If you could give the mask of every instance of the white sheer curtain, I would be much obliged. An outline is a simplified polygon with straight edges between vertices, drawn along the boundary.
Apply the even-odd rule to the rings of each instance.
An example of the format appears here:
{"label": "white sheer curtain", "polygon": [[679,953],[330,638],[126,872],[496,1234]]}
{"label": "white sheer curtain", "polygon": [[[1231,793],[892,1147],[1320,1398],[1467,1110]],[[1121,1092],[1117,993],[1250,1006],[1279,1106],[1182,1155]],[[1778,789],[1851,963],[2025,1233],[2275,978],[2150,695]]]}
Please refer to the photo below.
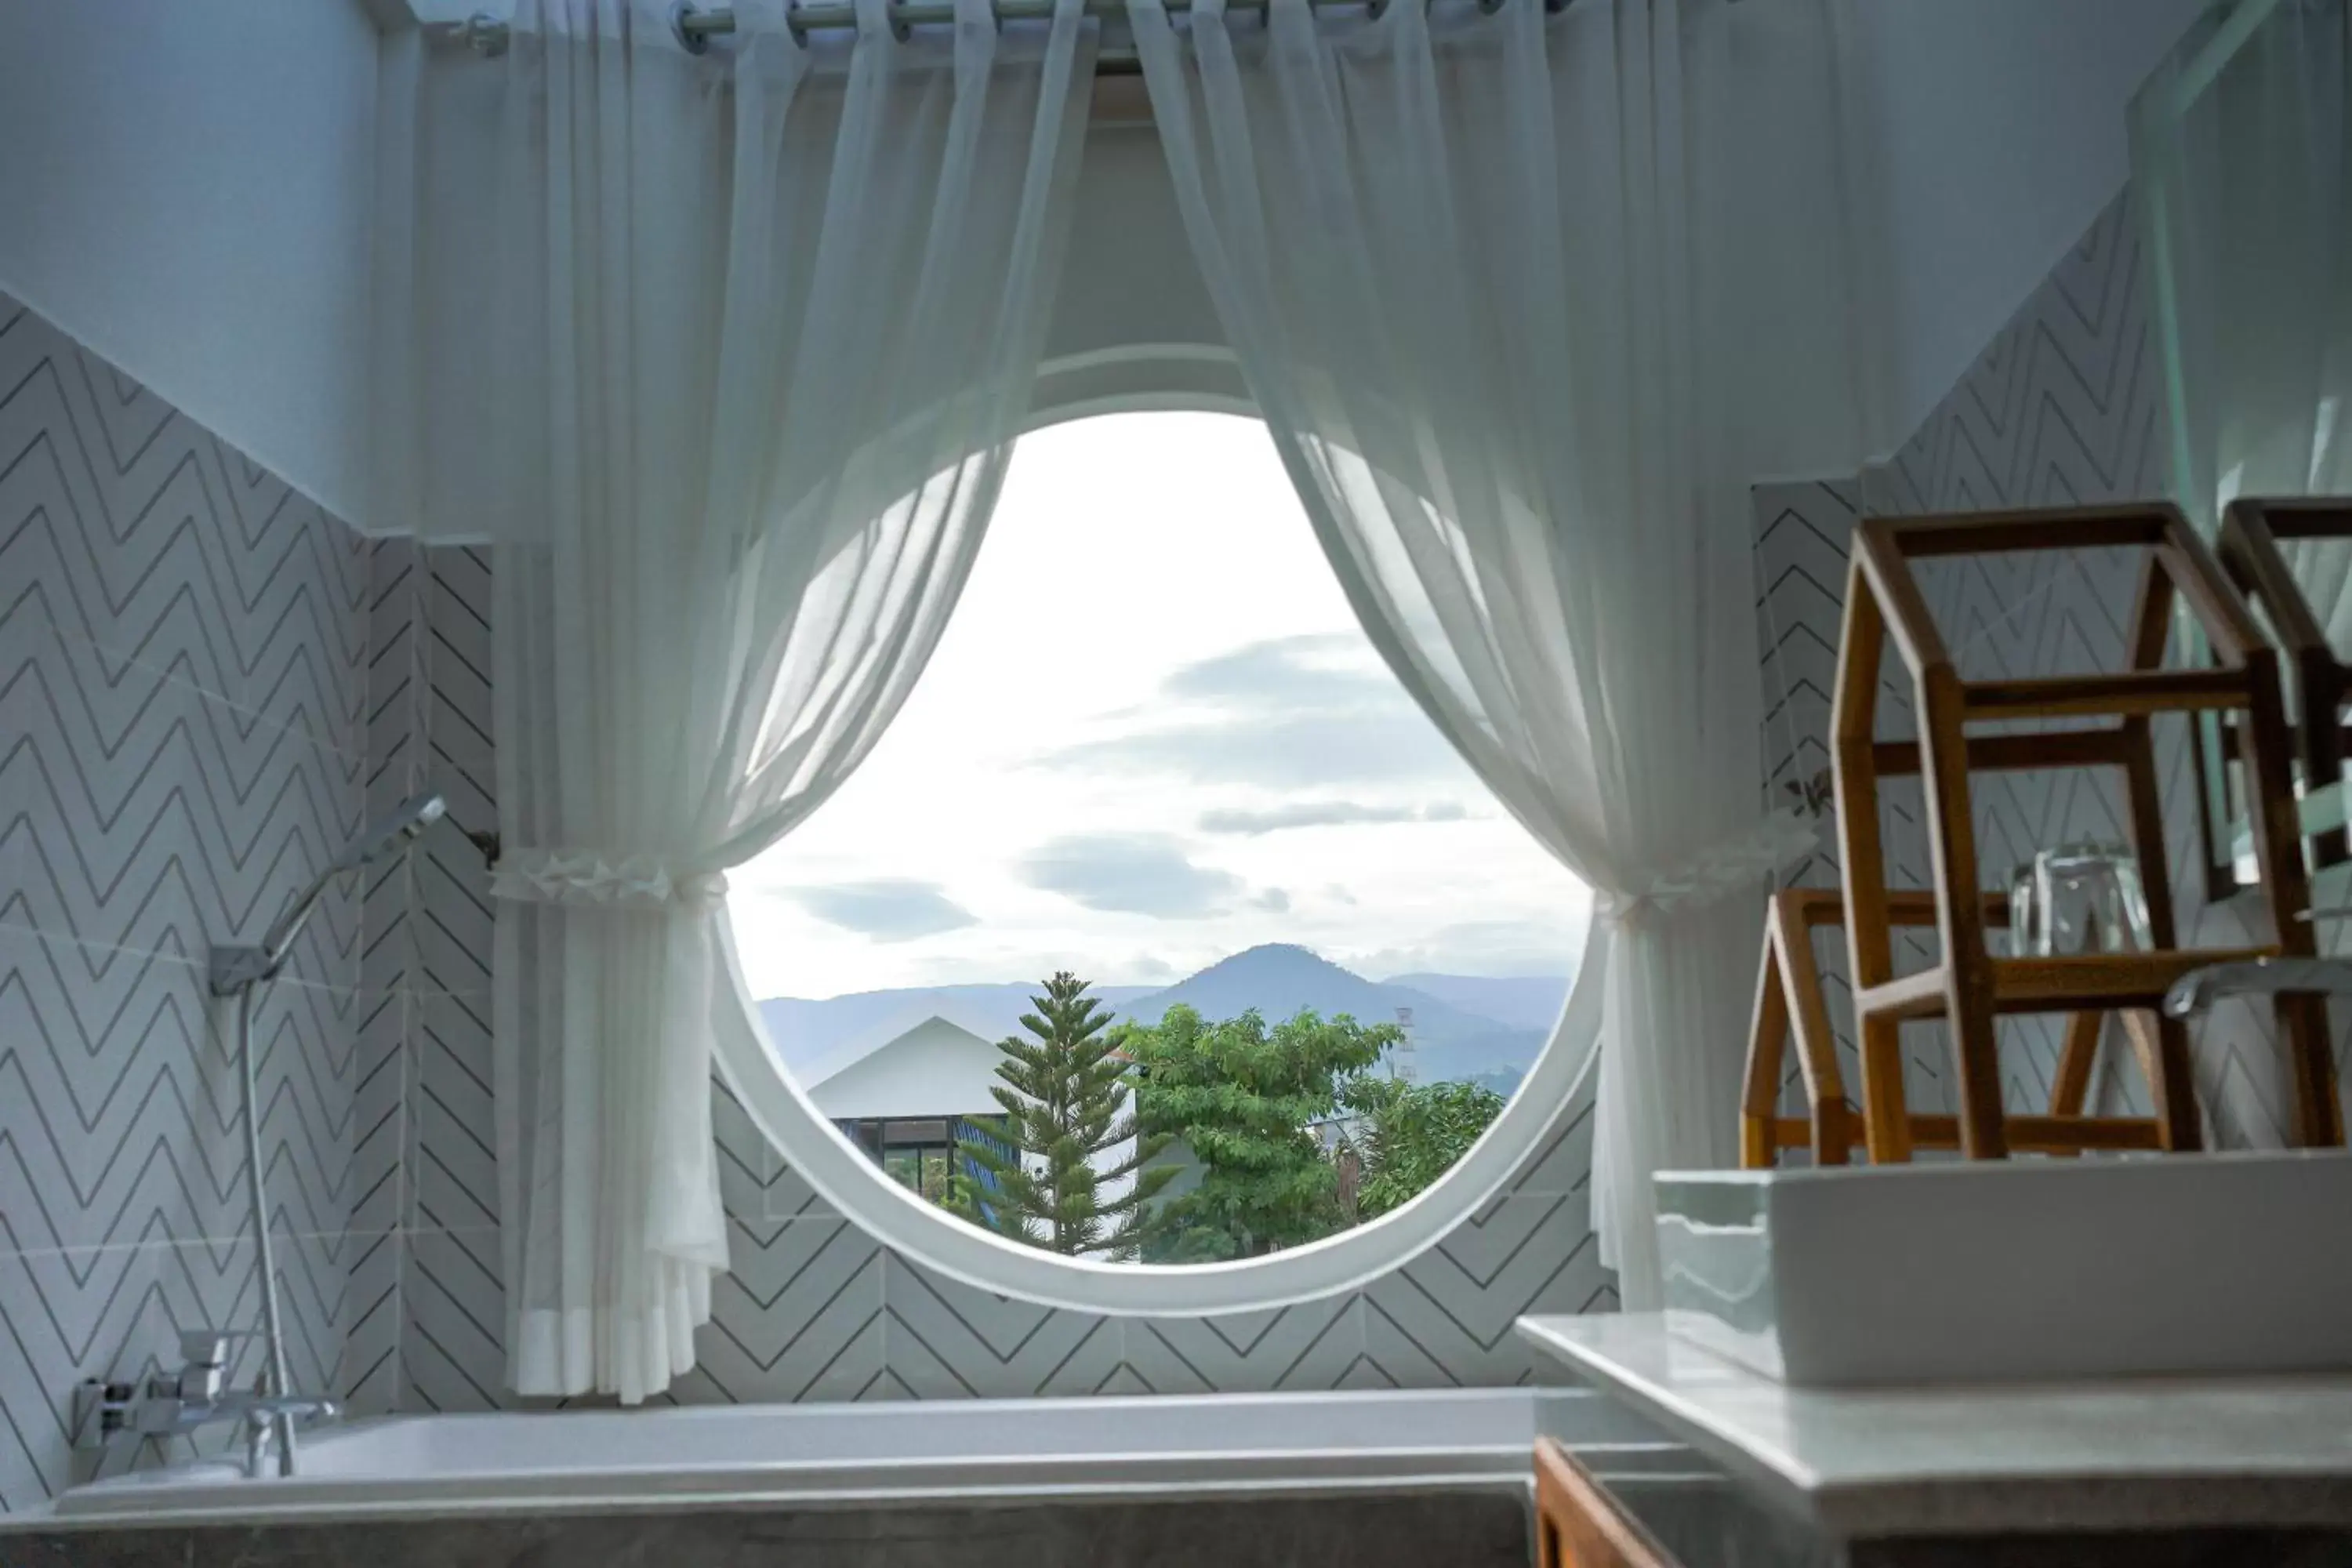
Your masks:
{"label": "white sheer curtain", "polygon": [[[2352,53],[2346,0],[2252,0],[2212,13],[2145,84],[2133,107],[2134,183],[2154,280],[2170,398],[2173,479],[2181,503],[2209,527],[2235,495],[2352,494],[2352,118],[2347,118]],[[2299,547],[2295,572],[2339,649],[2352,651],[2352,548],[2331,542]]]}
{"label": "white sheer curtain", "polygon": [[[418,83],[419,102],[446,101],[395,154],[418,190],[416,237],[386,320],[417,338],[391,407],[421,469],[385,479],[419,531],[485,534],[495,542],[494,680],[500,836],[494,986],[497,1100],[510,1382],[524,1394],[653,1394],[693,1363],[692,1336],[728,1256],[709,1113],[713,1011],[736,1006],[726,971],[722,874],[793,828],[862,761],[922,668],[966,576],[1031,389],[1078,156],[1094,27],[1068,0],[1047,25],[998,30],[985,0],[959,0],[957,23],[937,40],[898,41],[880,0],[863,0],[856,40],[796,40],[779,5],[739,4],[737,37],[696,58],[672,39],[666,0],[522,0],[505,58],[481,81]],[[436,145],[467,128],[488,142]]]}
{"label": "white sheer curtain", "polygon": [[[1181,31],[1153,0],[1131,0],[1129,13],[1190,237],[1244,370],[1328,555],[1369,633],[1422,705],[1520,822],[1599,893],[1606,962],[1588,963],[1579,984],[1605,984],[1594,1179],[1595,1222],[1628,1307],[1656,1300],[1651,1171],[1730,1163],[1759,930],[1754,885],[1810,832],[1761,805],[1758,654],[1747,481],[1769,474],[1851,471],[1869,447],[1859,410],[1877,374],[1868,348],[1876,271],[1853,265],[1858,179],[1843,164],[1849,87],[1837,6],[1811,0],[1579,0],[1555,17],[1539,0],[1500,0],[1491,15],[1444,0],[1393,0],[1378,17],[1316,17],[1303,0],[1275,0],[1270,15],[1231,16],[1207,0]],[[1592,1038],[1558,1038],[1551,1048],[1590,1052]]]}

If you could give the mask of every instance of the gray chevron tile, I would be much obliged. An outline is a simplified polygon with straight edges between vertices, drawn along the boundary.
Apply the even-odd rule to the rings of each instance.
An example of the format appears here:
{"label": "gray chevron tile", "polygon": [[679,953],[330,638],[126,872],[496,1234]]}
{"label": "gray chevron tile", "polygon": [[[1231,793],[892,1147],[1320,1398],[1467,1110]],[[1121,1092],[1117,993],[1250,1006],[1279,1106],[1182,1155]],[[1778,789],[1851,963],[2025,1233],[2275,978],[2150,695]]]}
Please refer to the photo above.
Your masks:
{"label": "gray chevron tile", "polygon": [[735,1400],[848,1399],[900,1394],[887,1376],[883,1249],[842,1219],[782,1222],[764,1244],[751,1241],[740,1228],[730,1239],[734,1272],[713,1288],[713,1321],[697,1335],[698,1358],[713,1383]]}
{"label": "gray chevron tile", "polygon": [[756,1127],[721,1079],[714,1073],[712,1083],[714,1131],[719,1148],[723,1194],[728,1211],[740,1224],[762,1236],[772,1233],[779,1222],[837,1217],[837,1212],[787,1164]]}
{"label": "gray chevron tile", "polygon": [[492,1074],[485,1012],[477,997],[433,991],[410,992],[408,1013],[415,1023],[411,1043],[412,1122],[417,1141],[446,1168],[458,1174],[484,1207],[495,1207],[496,1131],[492,1109]]}
{"label": "gray chevron tile", "polygon": [[[1395,1296],[1395,1287],[1385,1284],[1368,1292],[1363,1305],[1365,1342],[1360,1373],[1379,1382],[1353,1381],[1348,1386],[1386,1386],[1399,1388],[1450,1387],[1465,1381],[1440,1361],[1424,1338],[1444,1343],[1444,1335],[1417,1335],[1410,1325],[1412,1313],[1408,1310],[1403,1322],[1383,1303],[1382,1298]],[[1506,1384],[1517,1383],[1522,1366],[1498,1381]]]}
{"label": "gray chevron tile", "polygon": [[1435,1247],[1404,1267],[1403,1273],[1423,1279],[1435,1295],[1458,1301],[1465,1327],[1487,1339],[1503,1332],[1534,1290],[1562,1267],[1572,1265],[1590,1230],[1584,1194],[1507,1194],[1493,1200],[1446,1234]]}
{"label": "gray chevron tile", "polygon": [[887,1362],[898,1382],[921,1397],[1026,1397],[1048,1393],[1087,1393],[1118,1363],[1117,1324],[1098,1315],[1045,1308],[984,1291],[938,1274],[893,1253],[885,1254],[884,1289]]}
{"label": "gray chevron tile", "polygon": [[757,1173],[761,1190],[758,1215],[767,1222],[834,1216],[839,1212],[786,1162],[771,1143],[754,1131],[752,1137],[753,1148],[739,1152],[746,1167]]}
{"label": "gray chevron tile", "polygon": [[1583,1087],[1570,1100],[1529,1155],[1506,1184],[1505,1191],[1519,1194],[1566,1194],[1582,1190],[1590,1178],[1593,1081],[1590,1077]]}
{"label": "gray chevron tile", "polygon": [[400,1234],[394,1227],[355,1228],[350,1235],[351,1246],[346,1319],[341,1359],[327,1386],[341,1400],[350,1415],[360,1417],[391,1414],[399,1408],[401,1395],[399,1347],[404,1314],[400,1269],[404,1255]]}
{"label": "gray chevron tile", "polygon": [[495,1233],[484,1231],[463,1232],[425,1224],[408,1235],[402,1287],[403,1334],[398,1354],[404,1390],[400,1408],[449,1412],[498,1409],[511,1402],[504,1388],[505,1300],[499,1284]]}
{"label": "gray chevron tile", "polygon": [[[352,533],[26,311],[0,311],[0,1341],[20,1363],[0,1372],[0,1507],[40,1501],[72,1477],[58,1411],[73,1378],[170,1354],[175,1324],[243,1325],[256,1309],[235,1064],[199,968],[214,940],[253,936],[357,826],[362,804],[366,553]],[[339,889],[296,950],[287,981],[258,1012],[264,1156],[271,1210],[286,1235],[281,1270],[302,1375],[331,1376],[350,1310],[358,1040],[359,898]]]}
{"label": "gray chevron tile", "polygon": [[799,1324],[814,1316],[837,1310],[844,1302],[870,1303],[872,1310],[880,1310],[883,1282],[882,1247],[845,1219],[804,1219],[772,1223],[737,1223],[729,1235],[732,1270],[723,1294],[714,1291],[713,1316],[726,1319],[751,1354],[764,1358],[790,1337]]}
{"label": "gray chevron tile", "polygon": [[[1586,1195],[1580,1194],[1563,1197],[1515,1197],[1505,1200],[1479,1222],[1455,1228],[1435,1247],[1405,1267],[1395,1279],[1400,1289],[1374,1298],[1397,1310],[1399,1301],[1419,1297],[1444,1311],[1481,1357],[1491,1356],[1507,1342],[1511,1320],[1533,1311],[1576,1312],[1589,1310],[1603,1291],[1612,1289],[1612,1277],[1600,1263],[1597,1239],[1591,1230]],[[1476,1363],[1466,1348],[1446,1363],[1461,1377]]]}
{"label": "gray chevron tile", "polygon": [[765,1223],[767,1159],[762,1158],[761,1142],[734,1098],[714,1079],[712,1086],[712,1111],[723,1207],[734,1224],[751,1226],[756,1233],[765,1235],[772,1227]]}
{"label": "gray chevron tile", "polygon": [[159,1211],[190,1230],[222,1215],[241,1161],[219,1134],[235,1112],[220,1100],[217,1062],[192,970],[175,963],[114,954],[121,972],[141,969],[141,987],[126,997],[120,1026],[95,1038],[81,1032],[71,1011],[58,1003],[87,950],[13,931],[0,933],[0,962],[16,961],[0,988],[0,1016],[11,1025],[0,1055],[0,1136],[28,1182],[28,1201],[6,1211],[22,1245],[95,1246],[112,1238],[127,1219]]}
{"label": "gray chevron tile", "polygon": [[1272,1310],[1201,1318],[1133,1318],[1122,1322],[1127,1364],[1154,1393],[1246,1392],[1329,1389],[1362,1353],[1363,1319],[1353,1292]]}
{"label": "gray chevron tile", "polygon": [[418,969],[412,982],[416,987],[467,999],[479,1020],[482,1049],[487,1050],[489,983],[488,959],[495,928],[495,913],[487,891],[487,872],[478,851],[446,819],[428,827],[409,857],[409,874],[418,900],[410,933]]}
{"label": "gray chevron tile", "polygon": [[[1181,1330],[1173,1340],[1156,1320],[1123,1319],[1117,1322],[1120,1361],[1095,1392],[1114,1394],[1194,1394],[1218,1392],[1220,1363],[1213,1358],[1193,1359],[1200,1347],[1186,1344]],[[1268,1379],[1235,1386],[1263,1390]]]}

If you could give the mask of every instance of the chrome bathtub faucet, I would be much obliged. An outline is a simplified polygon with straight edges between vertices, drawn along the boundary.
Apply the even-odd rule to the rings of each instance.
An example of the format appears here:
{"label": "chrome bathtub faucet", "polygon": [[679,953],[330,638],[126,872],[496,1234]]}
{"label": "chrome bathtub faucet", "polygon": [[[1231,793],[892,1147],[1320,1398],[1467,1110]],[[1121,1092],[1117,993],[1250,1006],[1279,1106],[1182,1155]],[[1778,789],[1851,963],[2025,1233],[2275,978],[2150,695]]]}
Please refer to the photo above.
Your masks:
{"label": "chrome bathtub faucet", "polygon": [[2216,1001],[2231,996],[2306,993],[2326,995],[2352,995],[2352,958],[2264,958],[2218,963],[2191,970],[2176,980],[2164,997],[2163,1011],[2169,1018],[2187,1018],[2208,1010]]}
{"label": "chrome bathtub faucet", "polygon": [[250,1393],[226,1387],[233,1345],[256,1336],[252,1331],[183,1331],[178,1343],[183,1365],[176,1373],[158,1374],[142,1384],[90,1379],[76,1385],[73,1412],[73,1447],[82,1449],[102,1449],[146,1438],[186,1435],[215,1423],[233,1421],[241,1424],[246,1446],[244,1467],[247,1479],[259,1479],[276,1449],[274,1433],[280,1421],[308,1423],[333,1420],[340,1413],[336,1401],[320,1394]]}

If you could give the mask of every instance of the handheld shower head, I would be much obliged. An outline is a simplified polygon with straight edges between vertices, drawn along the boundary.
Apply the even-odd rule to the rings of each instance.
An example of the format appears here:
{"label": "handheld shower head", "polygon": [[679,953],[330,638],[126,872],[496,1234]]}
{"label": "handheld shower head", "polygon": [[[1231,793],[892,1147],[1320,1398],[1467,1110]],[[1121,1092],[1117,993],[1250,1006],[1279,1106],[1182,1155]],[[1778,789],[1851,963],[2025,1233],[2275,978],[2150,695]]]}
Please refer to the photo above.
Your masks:
{"label": "handheld shower head", "polygon": [[400,850],[447,811],[442,795],[429,792],[405,800],[388,816],[375,824],[320,874],[274,922],[259,943],[250,948],[215,948],[213,987],[218,994],[227,994],[276,975],[322,894],[336,879]]}
{"label": "handheld shower head", "polygon": [[433,822],[446,816],[446,801],[438,793],[427,793],[404,801],[388,817],[376,824],[338,860],[326,875],[332,877],[398,851],[425,830]]}

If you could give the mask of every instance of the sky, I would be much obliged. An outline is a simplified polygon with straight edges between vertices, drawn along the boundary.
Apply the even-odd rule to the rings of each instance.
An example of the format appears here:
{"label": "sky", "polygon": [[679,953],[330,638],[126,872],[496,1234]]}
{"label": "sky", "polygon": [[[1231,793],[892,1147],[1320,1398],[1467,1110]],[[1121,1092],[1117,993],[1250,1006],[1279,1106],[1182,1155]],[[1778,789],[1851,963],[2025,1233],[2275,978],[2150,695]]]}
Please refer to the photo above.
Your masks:
{"label": "sky", "polygon": [[971,981],[1032,981],[1062,967],[1104,985],[1169,983],[1254,943],[1297,942],[1373,980],[1416,970],[1486,975],[1566,974],[1580,947],[1590,903],[1585,889],[1500,808],[1388,671],[1359,628],[1258,421],[1206,413],[1137,413],[1070,422],[1022,438],[964,594],[922,679],[862,767],[797,831],[730,877],[730,908],[752,994],[809,997]]}

